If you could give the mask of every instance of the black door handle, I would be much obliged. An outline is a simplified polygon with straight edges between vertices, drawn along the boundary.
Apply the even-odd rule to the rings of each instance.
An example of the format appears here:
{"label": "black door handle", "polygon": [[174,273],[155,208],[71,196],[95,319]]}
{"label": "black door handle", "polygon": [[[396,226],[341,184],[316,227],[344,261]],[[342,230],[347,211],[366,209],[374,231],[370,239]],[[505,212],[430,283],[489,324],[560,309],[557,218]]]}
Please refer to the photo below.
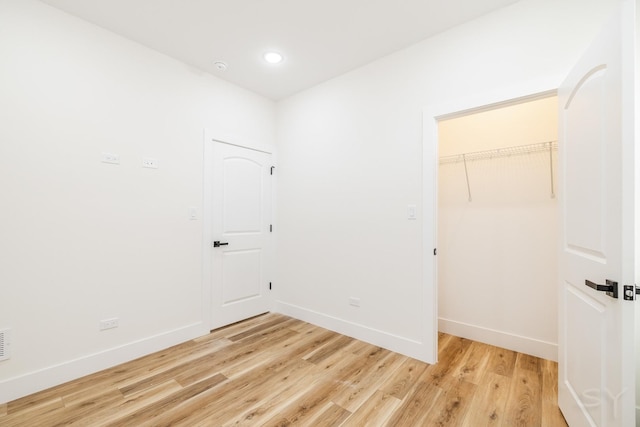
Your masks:
{"label": "black door handle", "polygon": [[610,280],[606,280],[606,285],[597,284],[588,280],[585,280],[585,285],[597,291],[603,291],[609,296],[613,298],[618,298],[618,283]]}
{"label": "black door handle", "polygon": [[226,242],[214,241],[213,243],[213,247],[216,248],[221,246],[225,246],[229,244],[230,243]]}

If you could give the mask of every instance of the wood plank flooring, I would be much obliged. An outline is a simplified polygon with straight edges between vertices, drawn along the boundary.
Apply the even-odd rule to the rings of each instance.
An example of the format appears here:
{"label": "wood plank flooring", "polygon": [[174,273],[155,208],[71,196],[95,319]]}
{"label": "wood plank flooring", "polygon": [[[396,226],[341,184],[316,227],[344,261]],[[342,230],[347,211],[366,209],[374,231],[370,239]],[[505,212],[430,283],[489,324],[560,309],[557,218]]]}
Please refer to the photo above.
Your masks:
{"label": "wood plank flooring", "polygon": [[0,406],[0,426],[208,426],[467,426],[472,427],[493,426],[562,427],[566,424],[557,406],[557,363],[445,334],[439,334],[439,364],[429,365],[384,349],[278,314],[267,314],[214,331],[210,334],[174,347]]}

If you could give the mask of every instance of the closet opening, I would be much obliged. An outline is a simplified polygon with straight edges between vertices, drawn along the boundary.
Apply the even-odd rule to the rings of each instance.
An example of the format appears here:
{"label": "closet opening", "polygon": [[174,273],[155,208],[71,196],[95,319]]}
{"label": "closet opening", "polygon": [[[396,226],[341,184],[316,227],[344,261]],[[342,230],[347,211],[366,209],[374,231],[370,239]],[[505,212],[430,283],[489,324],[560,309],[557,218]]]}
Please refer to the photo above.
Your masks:
{"label": "closet opening", "polygon": [[438,158],[437,241],[438,331],[552,360],[557,360],[558,299],[557,294],[558,266],[558,233],[557,170],[558,112],[557,97],[552,95],[438,120]]}

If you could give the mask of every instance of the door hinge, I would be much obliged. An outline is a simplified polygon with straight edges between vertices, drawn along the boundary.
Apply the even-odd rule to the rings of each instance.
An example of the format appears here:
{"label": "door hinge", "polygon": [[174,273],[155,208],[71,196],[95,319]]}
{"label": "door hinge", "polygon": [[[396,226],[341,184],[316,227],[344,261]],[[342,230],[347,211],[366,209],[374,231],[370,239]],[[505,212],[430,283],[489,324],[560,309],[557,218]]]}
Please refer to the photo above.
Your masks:
{"label": "door hinge", "polygon": [[270,232],[273,232],[273,226],[274,225],[270,224]]}
{"label": "door hinge", "polygon": [[276,166],[271,166],[270,171],[270,175],[273,175],[275,167]]}
{"label": "door hinge", "polygon": [[273,289],[272,288],[272,282],[269,282],[269,290]]}
{"label": "door hinge", "polygon": [[433,251],[433,255],[436,256],[437,254],[437,248],[434,248]]}
{"label": "door hinge", "polygon": [[630,301],[634,301],[636,299],[636,295],[640,294],[640,287],[638,287],[634,285],[624,285],[624,289],[623,296],[624,300]]}

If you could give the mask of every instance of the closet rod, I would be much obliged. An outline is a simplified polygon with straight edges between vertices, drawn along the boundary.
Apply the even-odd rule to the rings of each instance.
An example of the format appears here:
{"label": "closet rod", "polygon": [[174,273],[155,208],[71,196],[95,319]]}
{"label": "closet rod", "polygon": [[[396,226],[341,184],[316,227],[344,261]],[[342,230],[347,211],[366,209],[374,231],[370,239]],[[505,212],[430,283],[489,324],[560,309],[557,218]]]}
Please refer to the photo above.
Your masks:
{"label": "closet rod", "polygon": [[471,161],[519,155],[557,150],[557,141],[549,141],[540,143],[508,147],[489,150],[465,153],[456,155],[444,156],[439,158],[439,163],[442,164],[457,163],[461,162],[465,163]]}

